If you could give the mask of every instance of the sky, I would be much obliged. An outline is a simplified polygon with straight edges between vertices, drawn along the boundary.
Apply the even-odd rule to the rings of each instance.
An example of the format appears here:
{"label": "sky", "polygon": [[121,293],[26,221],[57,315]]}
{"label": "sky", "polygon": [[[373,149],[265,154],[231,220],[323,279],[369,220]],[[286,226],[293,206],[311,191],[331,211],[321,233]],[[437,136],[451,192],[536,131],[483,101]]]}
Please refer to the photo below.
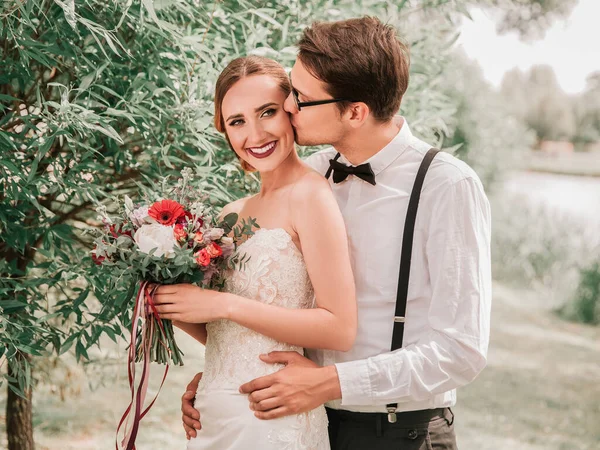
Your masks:
{"label": "sky", "polygon": [[580,0],[568,18],[555,22],[541,39],[529,42],[521,41],[517,34],[512,32],[501,35],[496,34],[496,26],[490,14],[479,9],[473,9],[471,13],[473,20],[465,19],[457,45],[462,46],[468,56],[478,61],[486,77],[495,87],[499,87],[504,74],[516,66],[525,72],[533,65],[545,64],[553,67],[560,85],[568,93],[578,93],[584,89],[586,76],[595,71],[600,71],[600,27],[597,23],[600,19],[600,0]]}

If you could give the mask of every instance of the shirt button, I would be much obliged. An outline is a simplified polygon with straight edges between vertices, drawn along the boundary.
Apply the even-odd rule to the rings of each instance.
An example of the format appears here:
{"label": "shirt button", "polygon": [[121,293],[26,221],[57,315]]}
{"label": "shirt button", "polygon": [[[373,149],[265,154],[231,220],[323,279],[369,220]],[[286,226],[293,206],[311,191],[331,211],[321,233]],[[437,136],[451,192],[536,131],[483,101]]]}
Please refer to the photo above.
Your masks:
{"label": "shirt button", "polygon": [[412,429],[410,430],[409,430],[407,435],[409,439],[413,440],[417,438],[418,436],[418,432],[416,429]]}

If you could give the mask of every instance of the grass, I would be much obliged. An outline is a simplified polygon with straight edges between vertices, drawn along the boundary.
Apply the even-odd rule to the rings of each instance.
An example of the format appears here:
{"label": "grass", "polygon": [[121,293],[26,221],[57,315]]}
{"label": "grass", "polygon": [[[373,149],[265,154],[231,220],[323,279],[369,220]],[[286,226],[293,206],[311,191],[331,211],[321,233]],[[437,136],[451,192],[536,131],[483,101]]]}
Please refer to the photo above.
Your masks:
{"label": "grass", "polygon": [[474,383],[460,390],[456,410],[458,419],[457,428],[460,448],[478,450],[518,449],[533,450],[583,450],[600,448],[600,385],[598,381],[600,377],[600,344],[600,329],[593,327],[561,321],[532,291],[520,291],[496,283],[492,320],[492,332],[488,366]]}
{"label": "grass", "polygon": [[[459,390],[458,404],[455,408],[458,440],[461,450],[588,450],[600,448],[600,365],[600,328],[562,321],[535,292],[495,283],[490,350],[488,366],[473,383]],[[104,372],[105,385],[91,391],[84,380],[80,395],[63,402],[44,385],[34,393],[35,437],[37,450],[113,449],[116,424],[127,403],[128,394],[125,378],[125,360],[122,364],[104,368],[89,378],[95,384]],[[179,341],[186,353],[186,366],[172,370],[157,402],[143,423],[137,447],[144,450],[185,448],[186,443],[180,421],[180,395],[194,373],[202,368],[202,349],[191,340],[181,337]],[[160,371],[155,369],[153,386],[157,386]],[[0,397],[0,407],[4,408],[4,392]],[[0,433],[6,434],[2,423]]]}

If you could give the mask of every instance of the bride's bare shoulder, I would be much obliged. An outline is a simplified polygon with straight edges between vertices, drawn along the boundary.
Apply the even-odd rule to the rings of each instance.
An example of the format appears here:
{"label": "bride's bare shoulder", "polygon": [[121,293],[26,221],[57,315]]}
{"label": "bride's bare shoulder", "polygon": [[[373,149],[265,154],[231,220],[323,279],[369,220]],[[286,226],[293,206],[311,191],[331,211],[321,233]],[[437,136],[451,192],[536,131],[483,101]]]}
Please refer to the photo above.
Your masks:
{"label": "bride's bare shoulder", "polygon": [[243,208],[246,203],[251,197],[252,196],[248,196],[234,201],[224,206],[221,212],[220,216],[223,217],[231,213],[239,213]]}
{"label": "bride's bare shoulder", "polygon": [[302,198],[310,198],[311,195],[318,195],[325,192],[324,196],[331,192],[331,188],[327,179],[320,173],[310,168],[299,178],[295,184],[293,191],[294,196],[293,200],[298,200]]}

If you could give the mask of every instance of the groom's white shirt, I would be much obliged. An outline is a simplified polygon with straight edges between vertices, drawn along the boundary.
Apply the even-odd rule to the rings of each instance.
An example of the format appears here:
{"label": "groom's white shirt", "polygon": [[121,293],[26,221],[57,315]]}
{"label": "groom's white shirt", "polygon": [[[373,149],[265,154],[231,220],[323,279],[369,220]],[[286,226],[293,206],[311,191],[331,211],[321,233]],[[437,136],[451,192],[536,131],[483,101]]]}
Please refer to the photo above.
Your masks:
{"label": "groom's white shirt", "polygon": [[[399,412],[455,405],[456,388],[471,382],[485,366],[489,339],[491,295],[490,240],[490,207],[479,178],[469,166],[447,153],[438,154],[431,165],[424,182],[415,229],[403,348],[390,353],[404,223],[409,197],[419,165],[431,146],[415,137],[405,120],[398,135],[384,148],[368,160],[376,176],[375,187],[352,175],[338,185],[329,180],[346,223],[358,305],[358,333],[353,348],[348,352],[308,350],[309,357],[321,365],[336,364],[343,399],[326,404],[332,408],[366,412],[386,412],[385,404],[397,402]],[[336,152],[333,148],[310,155],[306,162],[324,175]],[[339,162],[350,164],[342,155]]]}

